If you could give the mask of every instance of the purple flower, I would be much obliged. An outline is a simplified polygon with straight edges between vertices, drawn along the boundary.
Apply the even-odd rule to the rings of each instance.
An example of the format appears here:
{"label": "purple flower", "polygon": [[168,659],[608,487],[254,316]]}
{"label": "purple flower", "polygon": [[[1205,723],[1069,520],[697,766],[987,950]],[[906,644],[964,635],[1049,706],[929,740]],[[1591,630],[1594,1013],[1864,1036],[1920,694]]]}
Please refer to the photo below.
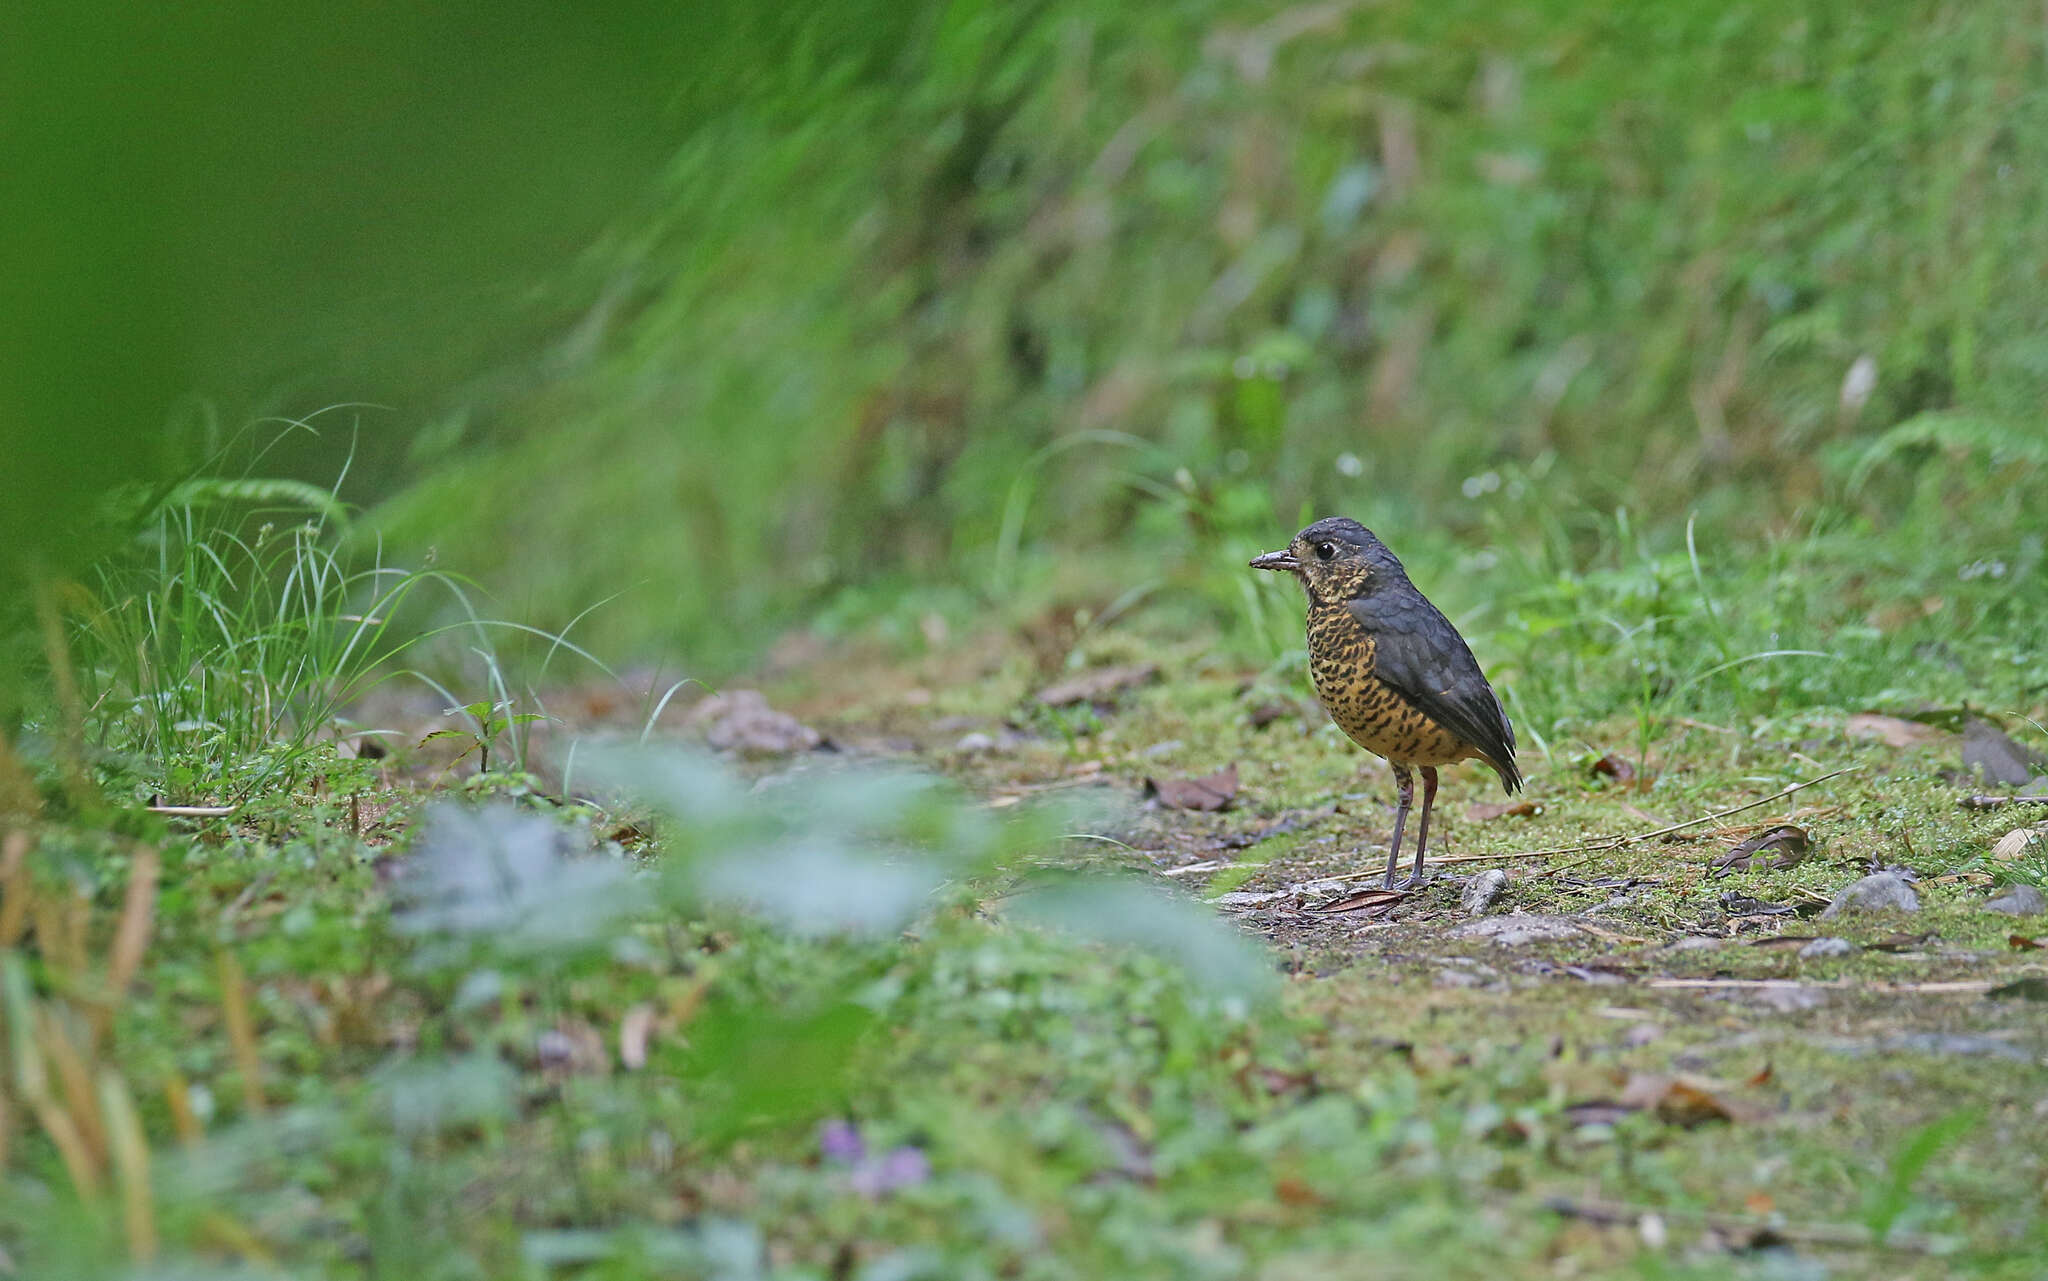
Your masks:
{"label": "purple flower", "polygon": [[921,1184],[930,1177],[930,1164],[926,1155],[916,1147],[905,1146],[893,1149],[878,1158],[861,1161],[851,1173],[851,1183],[855,1191],[871,1199],[876,1199],[904,1188]]}
{"label": "purple flower", "polygon": [[843,1165],[852,1166],[862,1163],[866,1156],[866,1145],[855,1123],[842,1119],[833,1119],[822,1123],[819,1133],[819,1150],[824,1159]]}

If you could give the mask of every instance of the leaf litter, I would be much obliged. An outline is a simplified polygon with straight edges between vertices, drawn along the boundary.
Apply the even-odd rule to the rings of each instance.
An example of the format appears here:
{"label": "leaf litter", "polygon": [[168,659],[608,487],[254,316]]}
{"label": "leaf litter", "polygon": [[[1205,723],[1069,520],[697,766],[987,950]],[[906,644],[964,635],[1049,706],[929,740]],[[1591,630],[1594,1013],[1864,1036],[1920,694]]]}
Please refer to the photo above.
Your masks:
{"label": "leaf litter", "polygon": [[1811,844],[1808,831],[1795,825],[1781,823],[1742,842],[1710,863],[1708,875],[1714,877],[1725,876],[1737,871],[1788,870],[1802,861]]}
{"label": "leaf litter", "polygon": [[1221,811],[1230,808],[1238,793],[1239,782],[1237,765],[1233,764],[1213,773],[1195,778],[1163,779],[1145,778],[1144,794],[1166,809],[1204,811]]}

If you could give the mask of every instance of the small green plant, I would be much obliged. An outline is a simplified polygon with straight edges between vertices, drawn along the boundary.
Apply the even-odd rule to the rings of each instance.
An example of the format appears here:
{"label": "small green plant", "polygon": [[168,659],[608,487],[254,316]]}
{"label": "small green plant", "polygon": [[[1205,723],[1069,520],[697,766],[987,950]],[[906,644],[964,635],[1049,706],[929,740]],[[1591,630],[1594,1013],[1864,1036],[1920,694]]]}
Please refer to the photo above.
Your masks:
{"label": "small green plant", "polygon": [[445,710],[444,715],[464,715],[469,722],[461,727],[433,731],[421,739],[421,744],[442,739],[457,739],[464,744],[463,749],[449,764],[450,769],[474,753],[478,758],[478,774],[489,773],[492,744],[515,727],[548,719],[544,714],[512,712],[513,701],[508,699],[494,703],[482,700]]}
{"label": "small green plant", "polygon": [[1882,1243],[1912,1207],[1914,1185],[1931,1162],[1945,1150],[1977,1126],[1982,1118],[1979,1112],[1965,1109],[1942,1116],[1913,1132],[1901,1146],[1891,1165],[1889,1177],[1871,1191],[1866,1202],[1865,1221],[1874,1241]]}

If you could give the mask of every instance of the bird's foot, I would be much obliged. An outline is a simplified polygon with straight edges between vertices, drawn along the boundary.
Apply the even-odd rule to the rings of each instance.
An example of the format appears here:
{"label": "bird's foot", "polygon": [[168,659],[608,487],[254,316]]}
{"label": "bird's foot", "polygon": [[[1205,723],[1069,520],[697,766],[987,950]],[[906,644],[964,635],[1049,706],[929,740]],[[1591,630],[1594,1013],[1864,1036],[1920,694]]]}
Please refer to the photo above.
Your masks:
{"label": "bird's foot", "polygon": [[1432,874],[1425,872],[1413,873],[1397,882],[1389,881],[1387,888],[1407,892],[1419,890],[1428,884],[1433,878]]}

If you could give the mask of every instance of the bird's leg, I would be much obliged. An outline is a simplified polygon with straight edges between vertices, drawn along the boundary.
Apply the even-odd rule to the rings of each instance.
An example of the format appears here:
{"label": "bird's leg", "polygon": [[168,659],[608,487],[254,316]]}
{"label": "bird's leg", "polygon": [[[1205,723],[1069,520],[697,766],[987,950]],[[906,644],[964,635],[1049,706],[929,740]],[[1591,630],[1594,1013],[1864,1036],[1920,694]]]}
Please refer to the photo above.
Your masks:
{"label": "bird's leg", "polygon": [[1398,803],[1385,878],[1385,888],[1392,890],[1395,884],[1395,874],[1398,866],[1403,833],[1410,810],[1413,796],[1413,778],[1407,766],[1390,763],[1397,783]]}
{"label": "bird's leg", "polygon": [[1430,817],[1438,782],[1437,769],[1425,766],[1420,769],[1423,782],[1423,794],[1413,871],[1405,886],[1411,887],[1420,886],[1423,882],[1423,873]]}

